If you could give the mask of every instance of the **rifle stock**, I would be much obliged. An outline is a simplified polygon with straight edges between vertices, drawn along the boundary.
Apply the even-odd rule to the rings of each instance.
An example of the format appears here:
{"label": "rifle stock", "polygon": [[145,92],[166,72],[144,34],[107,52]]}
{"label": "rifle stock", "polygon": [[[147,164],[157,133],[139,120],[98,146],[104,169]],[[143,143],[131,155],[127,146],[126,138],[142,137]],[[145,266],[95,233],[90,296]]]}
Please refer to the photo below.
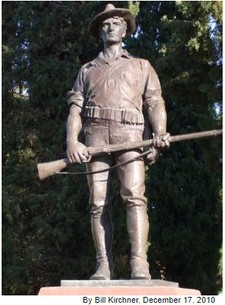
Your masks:
{"label": "rifle stock", "polygon": [[69,162],[70,161],[66,158],[64,159],[62,159],[49,162],[41,163],[37,164],[38,174],[39,179],[42,180],[52,175],[53,175],[62,170],[66,167]]}
{"label": "rifle stock", "polygon": [[[136,142],[128,142],[120,144],[110,145],[103,147],[87,147],[86,155],[90,156],[98,155],[104,153],[110,153],[123,150],[128,150],[143,147],[152,146],[152,139]],[[68,159],[64,158],[65,159],[61,159],[49,162],[41,163],[37,164],[38,174],[39,179],[42,180],[52,175],[56,174],[65,168],[70,163]],[[184,141],[188,140],[201,138],[222,135],[222,129],[218,130],[214,130],[199,132],[180,135],[170,136],[169,141],[172,143],[180,141]]]}

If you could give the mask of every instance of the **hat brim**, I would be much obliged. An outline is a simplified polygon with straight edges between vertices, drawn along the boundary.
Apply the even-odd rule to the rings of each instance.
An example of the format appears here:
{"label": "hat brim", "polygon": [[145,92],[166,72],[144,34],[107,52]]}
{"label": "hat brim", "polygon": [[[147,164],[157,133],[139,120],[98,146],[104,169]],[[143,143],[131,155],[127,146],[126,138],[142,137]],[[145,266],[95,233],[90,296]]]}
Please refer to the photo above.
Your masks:
{"label": "hat brim", "polygon": [[109,18],[117,16],[122,18],[126,21],[127,25],[126,37],[132,34],[135,30],[136,25],[135,24],[135,18],[128,9],[116,8],[114,9],[100,13],[93,18],[90,24],[90,31],[93,36],[97,38],[99,38],[99,25],[105,20]]}

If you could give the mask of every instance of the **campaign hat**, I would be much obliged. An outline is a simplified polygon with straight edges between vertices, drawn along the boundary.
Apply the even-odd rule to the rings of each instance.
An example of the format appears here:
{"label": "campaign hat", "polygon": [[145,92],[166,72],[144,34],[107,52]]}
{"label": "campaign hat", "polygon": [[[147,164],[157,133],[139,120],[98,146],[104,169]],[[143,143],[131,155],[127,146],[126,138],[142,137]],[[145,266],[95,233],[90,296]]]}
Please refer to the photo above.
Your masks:
{"label": "campaign hat", "polygon": [[123,18],[126,22],[127,23],[127,27],[126,36],[128,36],[132,34],[135,30],[136,25],[135,24],[135,18],[133,14],[132,14],[130,10],[122,8],[117,8],[112,4],[108,3],[110,4],[107,4],[104,11],[96,15],[92,20],[90,24],[90,31],[93,36],[97,38],[99,38],[99,27],[101,23],[105,20],[109,18],[115,17],[115,16]]}

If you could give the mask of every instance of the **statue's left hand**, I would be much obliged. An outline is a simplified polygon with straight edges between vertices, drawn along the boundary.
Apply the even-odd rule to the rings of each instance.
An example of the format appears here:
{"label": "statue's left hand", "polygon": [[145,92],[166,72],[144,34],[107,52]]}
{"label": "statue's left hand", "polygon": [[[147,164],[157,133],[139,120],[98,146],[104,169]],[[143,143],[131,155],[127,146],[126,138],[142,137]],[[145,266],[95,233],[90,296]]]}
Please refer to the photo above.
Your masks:
{"label": "statue's left hand", "polygon": [[170,133],[166,133],[162,135],[155,135],[153,132],[153,144],[152,144],[154,148],[164,149],[168,149],[170,146],[169,137],[170,139]]}
{"label": "statue's left hand", "polygon": [[150,165],[150,166],[154,164],[157,160],[159,156],[159,150],[154,148],[155,147],[151,147],[149,150],[149,152],[146,157],[145,162],[145,163]]}
{"label": "statue's left hand", "polygon": [[157,160],[159,158],[160,150],[164,149],[168,149],[170,147],[170,143],[169,140],[170,134],[168,133],[163,134],[165,135],[157,135],[153,134],[153,138],[152,141],[153,141],[152,146],[149,150],[149,152],[145,160],[146,164],[153,165]]}

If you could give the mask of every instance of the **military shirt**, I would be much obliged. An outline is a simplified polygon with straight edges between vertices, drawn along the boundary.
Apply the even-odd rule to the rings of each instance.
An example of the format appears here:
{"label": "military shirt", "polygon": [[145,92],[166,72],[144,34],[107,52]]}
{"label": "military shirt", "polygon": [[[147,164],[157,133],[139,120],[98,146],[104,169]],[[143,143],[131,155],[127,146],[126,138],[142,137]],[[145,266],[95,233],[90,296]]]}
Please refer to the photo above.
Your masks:
{"label": "military shirt", "polygon": [[159,102],[164,102],[161,93],[161,86],[157,75],[154,69],[148,61],[144,59],[134,57],[125,50],[112,62],[108,62],[104,59],[102,51],[100,52],[97,58],[81,67],[73,87],[71,91],[68,92],[68,104],[75,104],[83,109],[86,107],[97,107],[109,109],[117,109],[121,110],[126,109],[142,112],[143,106],[152,107]]}

